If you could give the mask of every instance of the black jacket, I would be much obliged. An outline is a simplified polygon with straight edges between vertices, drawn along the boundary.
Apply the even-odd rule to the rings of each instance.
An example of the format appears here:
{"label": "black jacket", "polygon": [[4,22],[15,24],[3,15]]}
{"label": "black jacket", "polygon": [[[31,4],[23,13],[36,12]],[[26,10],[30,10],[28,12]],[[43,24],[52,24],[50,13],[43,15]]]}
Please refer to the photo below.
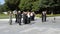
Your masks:
{"label": "black jacket", "polygon": [[22,16],[19,12],[17,15],[18,20],[19,19],[23,18],[22,17]]}

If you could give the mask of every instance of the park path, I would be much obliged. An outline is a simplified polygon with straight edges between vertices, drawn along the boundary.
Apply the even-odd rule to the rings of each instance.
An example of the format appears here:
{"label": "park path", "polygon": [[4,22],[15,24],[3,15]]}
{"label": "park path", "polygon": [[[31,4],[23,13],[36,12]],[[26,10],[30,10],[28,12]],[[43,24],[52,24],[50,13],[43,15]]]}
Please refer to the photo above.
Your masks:
{"label": "park path", "polygon": [[41,22],[41,18],[36,18],[34,22],[33,20],[30,24],[26,24],[26,25],[22,23],[22,25],[21,26],[14,22],[14,18],[13,21],[13,25],[9,25],[9,24],[8,20],[1,20],[0,18],[0,34],[60,34],[60,17],[56,17],[56,20],[54,20],[54,17],[47,17],[47,22]]}

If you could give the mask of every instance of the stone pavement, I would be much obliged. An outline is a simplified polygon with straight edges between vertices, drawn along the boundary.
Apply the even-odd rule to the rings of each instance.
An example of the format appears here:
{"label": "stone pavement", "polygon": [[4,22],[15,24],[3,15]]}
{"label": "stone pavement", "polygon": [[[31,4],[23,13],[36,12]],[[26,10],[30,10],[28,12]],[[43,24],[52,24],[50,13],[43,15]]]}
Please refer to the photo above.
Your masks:
{"label": "stone pavement", "polygon": [[0,34],[60,34],[60,17],[56,17],[56,20],[54,20],[54,17],[47,17],[47,22],[43,22],[42,24],[41,19],[42,18],[36,18],[34,22],[33,20],[30,24],[26,24],[26,25],[22,23],[22,25],[21,26],[14,22],[14,18],[13,20],[13,24],[11,25],[9,25],[9,20],[8,19],[4,20],[5,19],[0,19]]}

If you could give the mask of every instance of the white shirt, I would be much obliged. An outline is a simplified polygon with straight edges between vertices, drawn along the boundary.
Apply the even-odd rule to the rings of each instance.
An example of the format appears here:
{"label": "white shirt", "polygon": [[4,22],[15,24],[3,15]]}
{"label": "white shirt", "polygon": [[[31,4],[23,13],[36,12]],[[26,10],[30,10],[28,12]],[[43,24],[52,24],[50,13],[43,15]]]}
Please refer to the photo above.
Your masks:
{"label": "white shirt", "polygon": [[27,14],[28,18],[30,17],[29,13]]}
{"label": "white shirt", "polygon": [[14,9],[13,14],[17,14],[17,11],[15,10]]}
{"label": "white shirt", "polygon": [[33,13],[31,13],[31,16],[33,16]]}
{"label": "white shirt", "polygon": [[42,12],[44,16],[46,13],[46,12]]}

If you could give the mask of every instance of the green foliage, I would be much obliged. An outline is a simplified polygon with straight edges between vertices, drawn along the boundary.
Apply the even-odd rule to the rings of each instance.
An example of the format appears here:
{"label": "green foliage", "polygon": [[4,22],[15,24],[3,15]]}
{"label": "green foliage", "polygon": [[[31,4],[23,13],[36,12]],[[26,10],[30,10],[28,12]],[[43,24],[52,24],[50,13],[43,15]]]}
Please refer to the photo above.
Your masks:
{"label": "green foliage", "polygon": [[7,12],[9,10],[5,4],[1,5],[0,6],[0,13],[5,12]]}
{"label": "green foliage", "polygon": [[41,1],[43,6],[46,7],[50,7],[59,6],[60,5],[59,1],[60,3],[60,0],[43,0]]}
{"label": "green foliage", "polygon": [[21,11],[26,10],[31,10],[32,8],[32,0],[21,0],[19,7],[21,10]]}
{"label": "green foliage", "polygon": [[40,9],[39,2],[40,1],[36,1],[31,4],[33,4],[32,9],[32,11],[36,11]]}
{"label": "green foliage", "polygon": [[[26,10],[36,11],[42,9],[40,8],[45,8],[51,7],[60,6],[60,0],[5,0],[5,4],[8,9],[11,10],[19,9],[19,7],[21,11]],[[50,8],[50,9],[51,9],[52,8]]]}
{"label": "green foliage", "polygon": [[13,11],[13,10],[18,9],[18,6],[20,2],[20,0],[5,0],[6,7],[7,5],[9,9]]}

